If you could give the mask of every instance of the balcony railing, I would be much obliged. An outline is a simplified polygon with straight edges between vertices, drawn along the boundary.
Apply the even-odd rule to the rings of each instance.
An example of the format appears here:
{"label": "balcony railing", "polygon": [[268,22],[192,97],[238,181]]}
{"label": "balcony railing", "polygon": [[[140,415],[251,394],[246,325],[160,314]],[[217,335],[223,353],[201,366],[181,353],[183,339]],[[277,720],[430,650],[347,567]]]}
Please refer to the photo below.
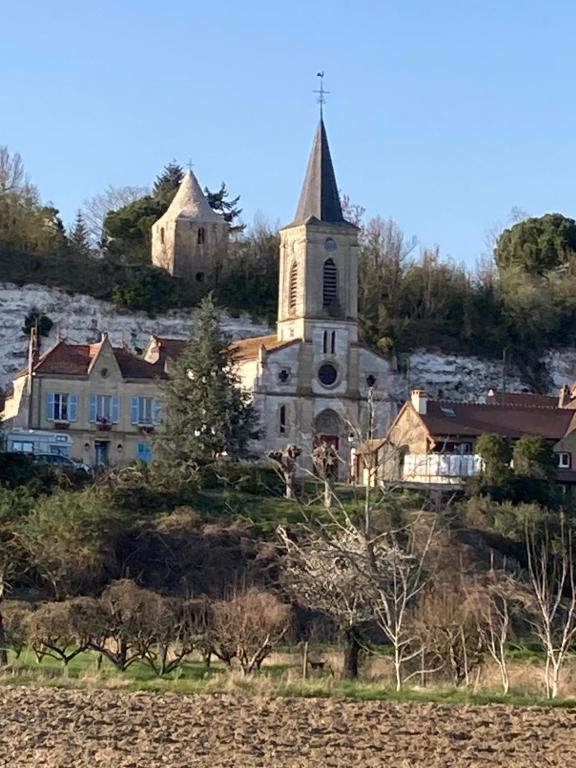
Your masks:
{"label": "balcony railing", "polygon": [[402,468],[402,480],[415,483],[430,484],[461,485],[468,478],[480,476],[483,468],[483,461],[479,455],[471,454],[419,454],[409,453],[404,456]]}

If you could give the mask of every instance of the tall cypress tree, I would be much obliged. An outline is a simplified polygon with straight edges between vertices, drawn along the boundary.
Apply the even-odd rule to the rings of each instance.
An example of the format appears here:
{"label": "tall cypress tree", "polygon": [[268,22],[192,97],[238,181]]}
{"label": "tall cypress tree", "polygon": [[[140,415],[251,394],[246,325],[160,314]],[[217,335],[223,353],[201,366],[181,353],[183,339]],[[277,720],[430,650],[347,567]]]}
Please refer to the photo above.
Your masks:
{"label": "tall cypress tree", "polygon": [[164,433],[159,439],[159,449],[164,458],[180,462],[208,462],[226,454],[232,457],[237,457],[242,454],[249,440],[258,436],[257,424],[258,418],[249,394],[241,390],[240,385],[229,350],[229,340],[222,330],[213,300],[210,295],[202,300],[195,334],[186,345],[180,357],[173,363],[164,387],[164,396],[166,420]]}

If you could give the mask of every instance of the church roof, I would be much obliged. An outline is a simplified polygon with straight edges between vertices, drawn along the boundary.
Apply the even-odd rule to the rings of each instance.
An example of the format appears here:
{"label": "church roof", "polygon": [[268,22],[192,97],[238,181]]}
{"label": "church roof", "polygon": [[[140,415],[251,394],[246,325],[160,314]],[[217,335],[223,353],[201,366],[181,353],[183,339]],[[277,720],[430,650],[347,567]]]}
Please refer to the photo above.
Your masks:
{"label": "church roof", "polygon": [[252,337],[238,340],[231,343],[229,351],[233,360],[237,361],[257,358],[262,348],[267,352],[273,351],[301,341],[300,339],[279,340],[275,334],[266,335],[266,336]]}
{"label": "church roof", "polygon": [[183,179],[178,190],[169,207],[166,215],[171,218],[184,218],[208,222],[212,221],[217,222],[223,222],[223,217],[214,211],[211,207],[192,171],[188,170]]}
{"label": "church roof", "polygon": [[324,123],[321,117],[316,133],[299,202],[295,220],[292,225],[308,223],[318,223],[323,222],[348,226],[353,226],[344,219]]}

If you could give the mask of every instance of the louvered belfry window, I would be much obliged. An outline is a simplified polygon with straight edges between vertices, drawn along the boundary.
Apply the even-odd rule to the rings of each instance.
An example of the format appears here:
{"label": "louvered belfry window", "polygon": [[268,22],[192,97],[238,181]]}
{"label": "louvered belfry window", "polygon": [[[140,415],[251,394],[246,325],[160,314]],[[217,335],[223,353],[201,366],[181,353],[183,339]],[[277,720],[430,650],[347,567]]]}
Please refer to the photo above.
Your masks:
{"label": "louvered belfry window", "polygon": [[324,262],[323,271],[323,306],[326,307],[334,306],[337,302],[337,269],[333,260],[330,258]]}
{"label": "louvered belfry window", "polygon": [[290,271],[289,280],[289,307],[290,311],[295,311],[297,302],[298,280],[298,265],[295,261],[291,267]]}

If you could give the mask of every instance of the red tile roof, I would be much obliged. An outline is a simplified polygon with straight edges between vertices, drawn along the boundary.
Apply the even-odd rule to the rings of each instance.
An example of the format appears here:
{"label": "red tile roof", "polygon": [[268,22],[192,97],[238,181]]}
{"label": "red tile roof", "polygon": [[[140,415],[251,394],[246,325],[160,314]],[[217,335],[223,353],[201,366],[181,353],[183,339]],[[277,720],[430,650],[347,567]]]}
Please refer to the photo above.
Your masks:
{"label": "red tile roof", "polygon": [[541,394],[527,393],[526,392],[518,393],[496,391],[488,395],[489,404],[517,406],[538,407],[543,407],[558,408],[559,396],[550,396]]}
{"label": "red tile roof", "polygon": [[428,400],[427,413],[421,416],[422,420],[432,437],[470,436],[475,437],[485,433],[493,433],[513,438],[527,434],[557,440],[563,437],[572,427],[572,420],[576,417],[573,409],[511,405],[512,406]]}
{"label": "red tile roof", "polygon": [[[59,341],[56,345],[42,354],[34,366],[34,372],[40,374],[69,375],[86,375],[94,359],[101,348],[102,342],[95,344],[71,344]],[[140,358],[125,348],[113,347],[113,353],[124,378],[145,378],[150,379],[163,375],[162,366],[152,364]],[[28,369],[23,369],[18,375],[26,374]]]}

